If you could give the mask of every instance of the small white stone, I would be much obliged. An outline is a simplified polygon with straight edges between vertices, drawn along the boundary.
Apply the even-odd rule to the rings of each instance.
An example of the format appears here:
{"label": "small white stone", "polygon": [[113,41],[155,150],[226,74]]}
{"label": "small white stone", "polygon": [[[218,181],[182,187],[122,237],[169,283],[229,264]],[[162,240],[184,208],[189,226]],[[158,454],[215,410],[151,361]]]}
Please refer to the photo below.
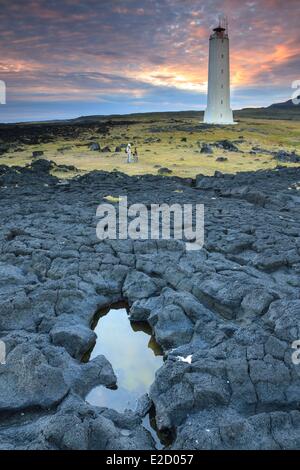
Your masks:
{"label": "small white stone", "polygon": [[192,355],[190,355],[185,358],[181,356],[177,356],[177,360],[190,364],[192,363]]}

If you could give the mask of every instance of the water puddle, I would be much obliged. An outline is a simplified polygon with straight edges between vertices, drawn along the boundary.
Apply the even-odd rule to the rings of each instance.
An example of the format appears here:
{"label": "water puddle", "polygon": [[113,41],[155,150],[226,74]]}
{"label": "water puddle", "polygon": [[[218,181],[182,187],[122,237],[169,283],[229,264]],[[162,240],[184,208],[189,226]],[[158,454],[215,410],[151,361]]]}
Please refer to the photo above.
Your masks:
{"label": "water puddle", "polygon": [[[111,408],[119,412],[129,409],[135,410],[138,399],[148,391],[155,378],[155,373],[163,364],[163,352],[152,335],[151,329],[147,323],[130,323],[125,304],[119,304],[99,312],[92,326],[97,335],[96,345],[89,356],[84,359],[89,360],[102,354],[110,361],[117,377],[117,388],[113,390],[100,386],[94,388],[86,398],[87,402],[95,406]],[[163,436],[158,434],[155,428],[155,420],[154,411],[153,410],[143,419],[143,424],[151,433],[156,443],[157,448],[162,448],[166,443]]]}

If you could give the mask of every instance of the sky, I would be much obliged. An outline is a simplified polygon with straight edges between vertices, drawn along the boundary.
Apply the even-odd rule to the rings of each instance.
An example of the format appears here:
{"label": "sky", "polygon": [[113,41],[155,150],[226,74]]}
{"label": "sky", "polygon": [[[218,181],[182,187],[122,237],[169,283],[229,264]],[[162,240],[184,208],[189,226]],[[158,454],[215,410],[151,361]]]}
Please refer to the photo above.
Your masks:
{"label": "sky", "polygon": [[232,105],[234,109],[265,106],[290,99],[292,93],[291,82],[300,79],[300,0],[294,0],[98,0],[0,0],[0,92],[6,85],[6,104],[0,104],[0,122],[15,122],[39,120],[62,119],[95,114],[122,114],[139,112],[185,110],[204,110],[206,105],[208,54],[208,42],[211,29],[217,24],[219,14],[228,15],[231,53]]}

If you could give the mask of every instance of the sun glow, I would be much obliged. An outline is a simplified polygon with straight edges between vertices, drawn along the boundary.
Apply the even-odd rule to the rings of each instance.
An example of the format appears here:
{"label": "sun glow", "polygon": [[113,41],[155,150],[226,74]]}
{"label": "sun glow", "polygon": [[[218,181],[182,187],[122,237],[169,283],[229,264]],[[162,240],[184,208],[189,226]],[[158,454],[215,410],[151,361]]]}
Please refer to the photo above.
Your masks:
{"label": "sun glow", "polygon": [[166,87],[175,88],[181,90],[192,91],[201,93],[206,92],[207,84],[205,83],[194,80],[193,76],[176,72],[175,70],[163,69],[164,70],[150,71],[144,71],[134,76],[140,81],[159,87]]}

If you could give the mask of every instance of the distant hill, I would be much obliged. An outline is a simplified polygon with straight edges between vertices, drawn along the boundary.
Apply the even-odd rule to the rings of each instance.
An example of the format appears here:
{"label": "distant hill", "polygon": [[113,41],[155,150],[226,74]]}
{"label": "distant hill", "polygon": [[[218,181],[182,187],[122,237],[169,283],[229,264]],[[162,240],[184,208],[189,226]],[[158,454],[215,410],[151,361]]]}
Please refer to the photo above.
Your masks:
{"label": "distant hill", "polygon": [[300,105],[295,105],[291,99],[287,101],[282,103],[276,103],[264,108],[246,108],[235,112],[236,118],[243,117],[274,119],[296,120],[300,120]]}
{"label": "distant hill", "polygon": [[[158,120],[165,120],[173,122],[183,119],[198,119],[202,122],[204,115],[204,111],[187,110],[188,111],[153,112],[128,114],[100,115],[81,116],[76,118],[64,120],[53,120],[37,122],[20,122],[8,124],[0,124],[1,128],[8,128],[16,125],[24,127],[33,126],[64,126],[68,125],[73,126],[87,126],[93,124],[106,124],[110,121],[117,122],[124,125],[135,121],[139,122],[143,121],[148,124],[154,123]],[[241,118],[262,119],[287,120],[300,120],[300,105],[293,104],[292,99],[282,103],[275,103],[268,107],[256,108],[245,108],[241,110],[234,111],[234,116],[236,120]]]}
{"label": "distant hill", "polygon": [[[295,105],[292,100],[288,100],[288,101],[281,103],[273,104],[266,109],[268,109],[272,108],[273,109],[292,108],[294,108],[300,105]],[[300,99],[300,96],[297,98]]]}
{"label": "distant hill", "polygon": [[94,122],[103,120],[107,121],[109,120],[122,122],[133,121],[139,121],[143,118],[143,121],[151,123],[151,122],[155,123],[159,119],[174,120],[178,119],[191,118],[198,118],[203,117],[205,111],[186,110],[188,111],[170,111],[138,113],[126,114],[102,115],[98,115],[84,116],[73,119],[69,122],[77,123],[88,122]]}
{"label": "distant hill", "polygon": [[[187,110],[189,111],[169,112],[138,113],[134,114],[103,116],[84,116],[71,120],[72,123],[83,123],[112,120],[127,121],[138,120],[142,119],[149,122],[155,122],[157,118],[161,119],[172,120],[188,118],[198,118],[202,120],[204,115],[204,111],[195,111]],[[244,118],[248,118],[286,120],[300,120],[300,105],[296,105],[290,100],[283,103],[275,103],[268,107],[260,108],[245,108],[234,112],[235,119]]]}

